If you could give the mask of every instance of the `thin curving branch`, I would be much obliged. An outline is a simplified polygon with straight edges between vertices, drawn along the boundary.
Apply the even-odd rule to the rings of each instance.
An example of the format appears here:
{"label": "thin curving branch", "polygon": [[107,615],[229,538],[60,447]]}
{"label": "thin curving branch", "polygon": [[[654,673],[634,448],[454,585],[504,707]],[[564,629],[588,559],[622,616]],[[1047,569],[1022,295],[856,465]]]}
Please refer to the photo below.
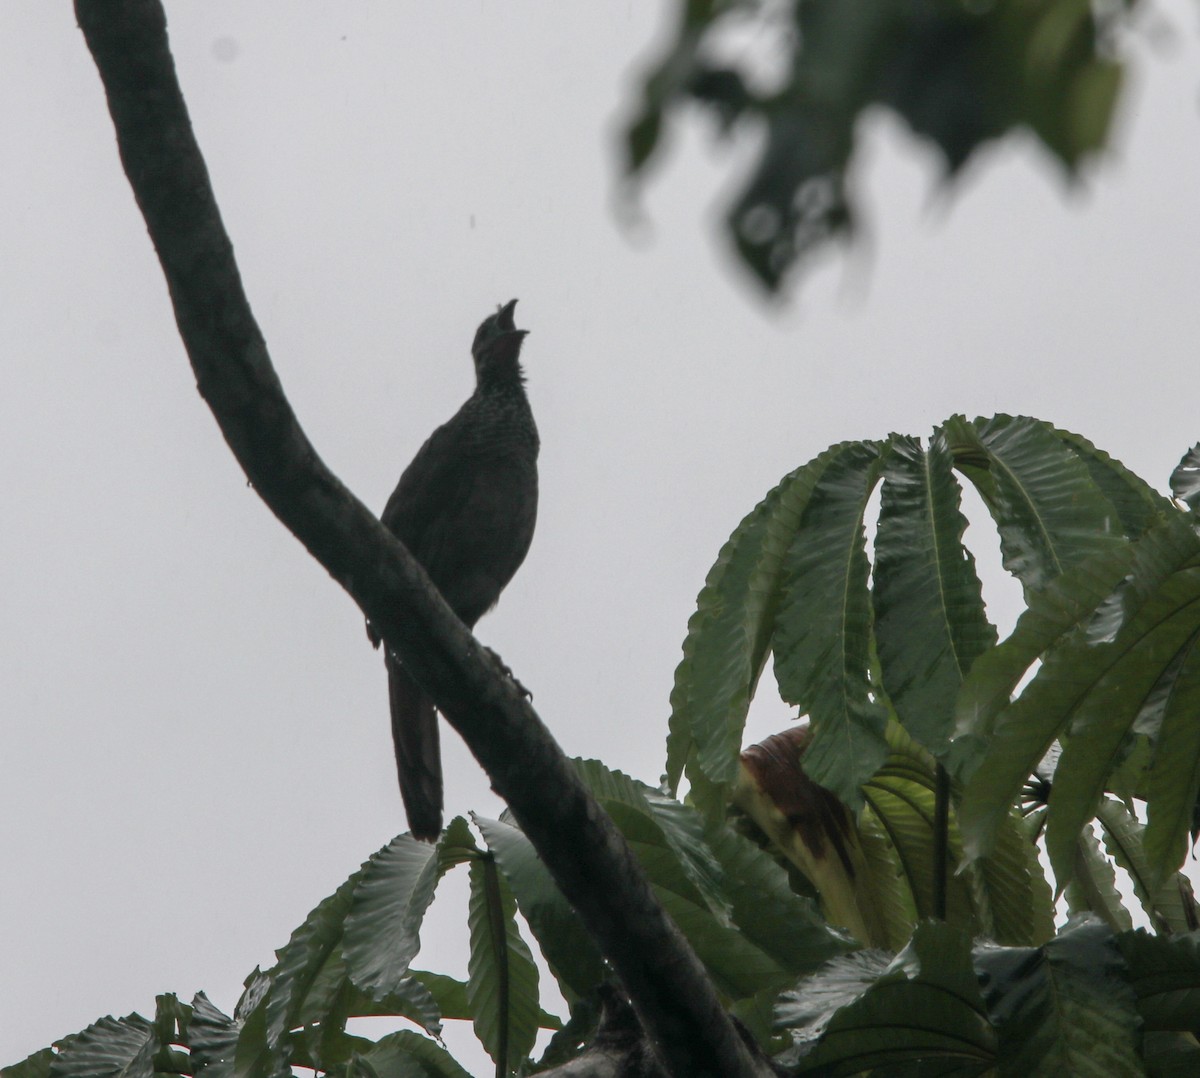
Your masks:
{"label": "thin curving branch", "polygon": [[250,482],[272,511],[356,602],[466,741],[621,980],[665,1070],[677,1078],[709,1075],[731,1078],[772,1073],[740,1040],[694,952],[662,910],[624,840],[579,780],[560,748],[530,706],[451,611],[412,556],[324,464],[295,419],[252,315],[175,73],[160,0],[75,0],[76,15],[105,87],[122,162],[164,272],[180,333],[202,394]]}

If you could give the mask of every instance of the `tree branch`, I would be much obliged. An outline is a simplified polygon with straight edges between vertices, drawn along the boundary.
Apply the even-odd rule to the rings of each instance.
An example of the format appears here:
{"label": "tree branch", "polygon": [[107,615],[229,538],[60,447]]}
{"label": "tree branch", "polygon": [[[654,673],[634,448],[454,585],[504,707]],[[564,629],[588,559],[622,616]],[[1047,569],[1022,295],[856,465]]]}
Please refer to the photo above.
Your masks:
{"label": "tree branch", "polygon": [[409,553],[327,468],[301,429],[288,403],[249,307],[174,71],[159,0],[76,0],[75,12],[104,84],[124,168],[161,263],[181,336],[203,395],[247,478],[272,511],[351,596],[466,741],[622,981],[664,1067],[672,1076],[751,1076],[771,1073],[739,1039],[696,955],[662,910],[628,847],[529,705],[452,612]]}

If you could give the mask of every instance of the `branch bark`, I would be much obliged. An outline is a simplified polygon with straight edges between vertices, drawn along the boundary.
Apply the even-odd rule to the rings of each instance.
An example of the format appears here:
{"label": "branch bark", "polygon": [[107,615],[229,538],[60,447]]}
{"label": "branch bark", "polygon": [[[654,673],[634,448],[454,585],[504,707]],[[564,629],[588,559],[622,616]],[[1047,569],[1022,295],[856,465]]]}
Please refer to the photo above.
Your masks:
{"label": "branch bark", "polygon": [[579,780],[564,754],[530,706],[451,611],[411,555],[323,463],[291,410],[249,306],[175,73],[160,0],[75,0],[76,15],[103,82],[124,168],[161,263],[179,330],[202,394],[249,481],[271,510],[356,602],[466,741],[621,980],[665,1070],[678,1078],[707,1075],[731,1078],[772,1073],[741,1041],[694,952],[662,910],[622,836]]}

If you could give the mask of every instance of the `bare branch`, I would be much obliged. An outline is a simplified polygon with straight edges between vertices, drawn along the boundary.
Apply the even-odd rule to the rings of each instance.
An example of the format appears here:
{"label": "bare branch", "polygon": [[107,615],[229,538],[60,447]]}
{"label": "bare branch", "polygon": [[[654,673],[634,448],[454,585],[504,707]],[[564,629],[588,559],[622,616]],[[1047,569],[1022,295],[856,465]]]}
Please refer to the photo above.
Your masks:
{"label": "bare branch", "polygon": [[301,429],[285,396],[249,307],[178,83],[167,41],[165,16],[159,0],[76,0],[75,12],[104,83],[124,168],[162,265],[180,332],[201,392],[253,487],[276,515],[356,602],[466,741],[621,979],[664,1067],[673,1076],[747,1076],[771,1072],[750,1053],[727,1018],[698,958],[656,901],[628,846],[576,775],[566,757],[531,708],[445,603],[408,552],[326,467]]}

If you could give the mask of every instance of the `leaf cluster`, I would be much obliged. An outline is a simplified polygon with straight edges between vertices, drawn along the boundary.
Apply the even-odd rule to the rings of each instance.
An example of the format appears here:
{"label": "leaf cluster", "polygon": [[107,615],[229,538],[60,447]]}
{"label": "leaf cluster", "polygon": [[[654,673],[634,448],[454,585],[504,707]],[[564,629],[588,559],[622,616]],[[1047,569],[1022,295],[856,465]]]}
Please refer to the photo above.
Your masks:
{"label": "leaf cluster", "polygon": [[674,34],[642,79],[640,100],[625,134],[625,171],[631,181],[640,178],[662,150],[680,105],[691,104],[713,116],[723,134],[755,128],[764,134],[755,164],[727,211],[727,232],[743,265],[771,292],[780,288],[787,274],[831,239],[850,234],[859,213],[853,193],[852,172],[861,116],[871,108],[889,110],[938,151],[948,173],[954,174],[986,143],[1019,129],[1031,132],[1072,177],[1085,159],[1105,145],[1123,81],[1118,32],[1134,5],[1128,0],[1103,5],[1080,0],[997,0],[993,3],[899,0],[678,0]]}

